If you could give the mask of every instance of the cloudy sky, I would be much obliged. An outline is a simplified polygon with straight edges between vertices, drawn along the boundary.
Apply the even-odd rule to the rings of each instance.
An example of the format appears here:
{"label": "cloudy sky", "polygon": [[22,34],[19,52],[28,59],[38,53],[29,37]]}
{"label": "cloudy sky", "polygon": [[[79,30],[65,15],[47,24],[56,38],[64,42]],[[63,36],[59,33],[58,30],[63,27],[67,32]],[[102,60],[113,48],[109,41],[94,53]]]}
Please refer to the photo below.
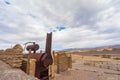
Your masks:
{"label": "cloudy sky", "polygon": [[119,38],[120,32],[120,0],[0,0],[0,49],[8,48],[18,43],[22,45],[26,42],[30,41],[34,41],[38,43],[41,47],[41,49],[44,49],[45,45],[46,35],[47,32],[53,32],[53,49],[55,50],[59,50],[69,48],[77,48],[94,47],[108,45],[120,44],[120,36]]}

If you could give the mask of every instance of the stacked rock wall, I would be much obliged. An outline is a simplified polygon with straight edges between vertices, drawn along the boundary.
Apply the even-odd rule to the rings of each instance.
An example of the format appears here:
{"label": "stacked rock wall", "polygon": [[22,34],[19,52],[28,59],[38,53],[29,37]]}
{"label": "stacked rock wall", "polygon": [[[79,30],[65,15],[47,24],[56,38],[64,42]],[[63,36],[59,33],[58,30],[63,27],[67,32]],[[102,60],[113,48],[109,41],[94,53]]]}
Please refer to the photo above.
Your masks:
{"label": "stacked rock wall", "polygon": [[10,65],[11,67],[16,68],[20,68],[22,64],[22,55],[23,49],[21,45],[17,44],[12,48],[11,48],[4,50],[0,50],[0,60],[1,60]]}
{"label": "stacked rock wall", "polygon": [[61,53],[63,52],[59,53],[55,53],[58,55],[55,56],[54,54],[54,62],[57,67],[57,73],[63,72],[69,70],[67,69],[72,68],[72,58],[71,54],[67,53]]}

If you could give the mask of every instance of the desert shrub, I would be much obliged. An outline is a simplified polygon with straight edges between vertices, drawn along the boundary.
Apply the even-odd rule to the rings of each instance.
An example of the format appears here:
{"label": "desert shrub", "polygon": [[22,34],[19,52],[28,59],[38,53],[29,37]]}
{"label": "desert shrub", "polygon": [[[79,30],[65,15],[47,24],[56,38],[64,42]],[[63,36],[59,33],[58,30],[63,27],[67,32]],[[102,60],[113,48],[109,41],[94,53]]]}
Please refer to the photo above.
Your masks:
{"label": "desert shrub", "polygon": [[117,58],[112,58],[115,60],[120,60],[120,58],[116,57]]}
{"label": "desert shrub", "polygon": [[92,55],[98,57],[101,55]]}
{"label": "desert shrub", "polygon": [[84,65],[90,65],[90,63],[89,62],[85,62]]}
{"label": "desert shrub", "polygon": [[111,55],[102,55],[102,58],[111,58]]}

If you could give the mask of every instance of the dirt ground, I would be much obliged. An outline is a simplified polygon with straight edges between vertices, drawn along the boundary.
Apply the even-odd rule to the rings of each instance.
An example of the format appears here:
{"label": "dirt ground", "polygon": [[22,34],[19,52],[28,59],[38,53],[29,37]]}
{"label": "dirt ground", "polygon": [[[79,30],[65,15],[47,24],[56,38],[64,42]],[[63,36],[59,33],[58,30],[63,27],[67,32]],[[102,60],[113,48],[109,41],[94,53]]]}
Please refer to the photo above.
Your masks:
{"label": "dirt ground", "polygon": [[[55,80],[120,80],[120,65],[118,67],[118,63],[119,65],[120,63],[120,61],[116,61],[111,59],[107,59],[98,57],[83,56],[77,55],[72,55],[72,69],[70,69],[64,72],[59,73],[61,74],[56,74],[55,76]],[[13,69],[9,66],[1,61],[0,62],[0,80],[39,80],[34,77],[32,76],[29,76],[22,71],[17,69]],[[98,61],[106,62],[107,60],[107,65],[106,63],[102,65],[104,66],[102,67],[100,67],[91,65],[87,65],[83,64],[87,61],[96,61],[100,62]],[[110,63],[115,64],[117,64],[117,67],[114,65],[110,65],[111,68],[106,68],[106,67],[109,63],[112,64]],[[117,68],[119,69],[117,71],[116,67]]]}
{"label": "dirt ground", "polygon": [[[61,72],[60,74],[56,74],[55,80],[120,80],[120,70],[108,69],[110,68],[106,69],[108,68],[95,67],[95,66],[84,65],[84,61],[83,61],[81,56],[75,55],[73,58],[74,62],[73,60],[72,67],[72,69],[67,70],[69,71]],[[111,62],[120,63],[120,62],[113,61],[109,59],[105,59],[92,57],[88,58],[90,57],[85,58],[88,60],[86,61],[90,60],[95,61],[95,60],[97,61],[101,60],[99,61],[107,61]],[[78,58],[75,58],[76,57]]]}

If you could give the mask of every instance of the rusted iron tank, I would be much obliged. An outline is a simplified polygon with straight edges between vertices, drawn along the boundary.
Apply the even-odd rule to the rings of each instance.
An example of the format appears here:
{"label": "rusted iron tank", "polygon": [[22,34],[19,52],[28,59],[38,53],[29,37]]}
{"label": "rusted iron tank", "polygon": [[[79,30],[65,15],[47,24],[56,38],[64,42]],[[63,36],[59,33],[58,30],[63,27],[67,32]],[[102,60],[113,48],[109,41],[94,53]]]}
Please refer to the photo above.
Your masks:
{"label": "rusted iron tank", "polygon": [[36,52],[39,48],[39,45],[34,42],[30,42],[28,43],[33,43],[33,45],[29,45],[25,48],[28,50],[29,52],[29,50],[34,51],[33,53],[37,53]]}
{"label": "rusted iron tank", "polygon": [[[37,43],[36,45],[34,41],[33,45],[30,45],[26,47],[27,50],[30,51],[28,50],[35,51],[33,53],[35,54],[29,54],[30,59],[31,58],[32,59],[36,59],[36,64],[35,73],[35,77],[39,78],[41,80],[49,80],[48,77],[48,70],[49,64],[50,66],[53,62],[52,55],[51,54],[52,40],[52,33],[47,33],[46,44],[46,46],[45,53],[40,54],[42,53],[36,53],[36,49],[37,51],[39,49],[39,45]],[[23,56],[26,57],[28,56],[28,55],[25,55],[27,56]]]}

